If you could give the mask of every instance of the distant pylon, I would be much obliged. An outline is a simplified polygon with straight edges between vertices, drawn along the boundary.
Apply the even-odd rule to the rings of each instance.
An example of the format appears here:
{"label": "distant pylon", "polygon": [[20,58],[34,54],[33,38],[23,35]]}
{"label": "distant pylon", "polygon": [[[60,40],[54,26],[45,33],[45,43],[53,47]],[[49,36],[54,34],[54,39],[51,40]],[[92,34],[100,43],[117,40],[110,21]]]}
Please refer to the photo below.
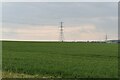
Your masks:
{"label": "distant pylon", "polygon": [[105,36],[105,41],[109,40],[108,39],[107,33]]}
{"label": "distant pylon", "polygon": [[63,38],[64,34],[63,36],[63,22],[60,22],[61,26],[60,27],[60,41],[63,42],[64,41]]}

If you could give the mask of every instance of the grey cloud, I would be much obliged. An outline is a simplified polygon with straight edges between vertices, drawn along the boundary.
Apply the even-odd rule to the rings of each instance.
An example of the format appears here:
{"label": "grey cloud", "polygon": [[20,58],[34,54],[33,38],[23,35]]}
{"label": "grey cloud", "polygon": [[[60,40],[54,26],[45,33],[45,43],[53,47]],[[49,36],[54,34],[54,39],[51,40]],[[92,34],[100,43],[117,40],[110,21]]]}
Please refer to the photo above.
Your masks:
{"label": "grey cloud", "polygon": [[62,21],[64,22],[64,26],[67,27],[73,27],[78,26],[76,27],[86,24],[92,24],[96,26],[96,31],[110,34],[117,34],[118,27],[117,24],[118,7],[118,3],[112,2],[73,2],[62,2],[58,3],[56,2],[52,3],[46,2],[47,3],[41,2],[36,3],[34,2],[31,3],[27,2],[20,2],[16,3],[3,3],[3,12],[2,10],[3,16],[2,14],[3,20],[3,27],[9,27],[13,28],[18,27],[25,27],[24,24],[33,25],[31,26],[37,25],[41,25],[40,27],[47,25],[53,25],[57,27],[61,26],[60,25],[59,22]]}
{"label": "grey cloud", "polygon": [[116,4],[118,3],[97,3],[99,2],[95,3],[94,2],[92,3],[78,3],[80,2],[76,3],[42,3],[38,2],[40,3],[7,3],[7,6],[5,2],[3,5],[3,22],[7,22],[20,23],[32,24],[49,23],[49,22],[54,23],[56,19],[57,20],[61,20],[60,19],[64,20],[80,18],[89,18],[100,17],[104,17],[108,16],[109,17],[114,16],[112,17],[117,16],[117,11],[116,13],[117,9],[117,5]]}

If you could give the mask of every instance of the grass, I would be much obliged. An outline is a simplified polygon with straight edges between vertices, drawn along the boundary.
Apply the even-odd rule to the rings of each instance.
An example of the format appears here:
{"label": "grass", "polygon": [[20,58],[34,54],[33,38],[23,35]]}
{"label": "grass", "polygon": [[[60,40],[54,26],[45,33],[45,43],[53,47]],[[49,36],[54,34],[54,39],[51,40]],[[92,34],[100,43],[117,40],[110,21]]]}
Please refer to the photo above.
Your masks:
{"label": "grass", "polygon": [[[20,74],[31,75],[26,77],[38,77],[40,78],[47,77],[74,78],[117,78],[118,66],[118,45],[116,44],[96,43],[77,43],[71,42],[73,43],[65,42],[62,43],[58,42],[17,42],[3,41],[3,46],[2,44],[3,50],[3,76],[5,77],[14,77],[14,76],[14,74]],[[16,77],[25,77],[23,76],[17,75]],[[11,75],[9,76],[10,73],[13,73],[13,76]]]}

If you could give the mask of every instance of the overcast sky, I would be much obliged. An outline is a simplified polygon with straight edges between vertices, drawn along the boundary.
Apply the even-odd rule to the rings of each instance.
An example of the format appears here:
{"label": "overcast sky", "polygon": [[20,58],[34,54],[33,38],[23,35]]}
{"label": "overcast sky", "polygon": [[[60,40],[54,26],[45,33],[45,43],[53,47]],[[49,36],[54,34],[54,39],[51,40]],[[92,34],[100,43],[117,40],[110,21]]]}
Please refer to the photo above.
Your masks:
{"label": "overcast sky", "polygon": [[27,2],[13,2],[8,3],[3,3],[2,8],[2,20],[3,26],[2,33],[3,39],[23,40],[59,40],[60,38],[60,22],[62,21],[64,22],[63,27],[64,25],[64,39],[67,40],[104,40],[106,34],[108,35],[108,39],[117,39],[118,31],[118,7],[118,3],[116,2],[52,2]]}

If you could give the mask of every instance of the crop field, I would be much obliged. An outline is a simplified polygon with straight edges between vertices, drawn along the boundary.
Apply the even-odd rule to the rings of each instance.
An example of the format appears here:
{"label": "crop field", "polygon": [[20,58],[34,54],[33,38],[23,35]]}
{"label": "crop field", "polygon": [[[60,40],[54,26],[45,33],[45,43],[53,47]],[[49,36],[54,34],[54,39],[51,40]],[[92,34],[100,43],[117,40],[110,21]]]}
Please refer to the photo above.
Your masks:
{"label": "crop field", "polygon": [[118,70],[118,46],[117,44],[99,43],[94,43],[66,42],[60,43],[62,42],[31,42],[9,41],[3,41],[2,45],[3,49],[2,48],[3,51],[2,56],[3,60],[2,64],[3,68],[3,77],[7,78],[11,77],[10,78],[16,77],[17,78],[23,77],[50,78],[94,78],[117,78]]}

